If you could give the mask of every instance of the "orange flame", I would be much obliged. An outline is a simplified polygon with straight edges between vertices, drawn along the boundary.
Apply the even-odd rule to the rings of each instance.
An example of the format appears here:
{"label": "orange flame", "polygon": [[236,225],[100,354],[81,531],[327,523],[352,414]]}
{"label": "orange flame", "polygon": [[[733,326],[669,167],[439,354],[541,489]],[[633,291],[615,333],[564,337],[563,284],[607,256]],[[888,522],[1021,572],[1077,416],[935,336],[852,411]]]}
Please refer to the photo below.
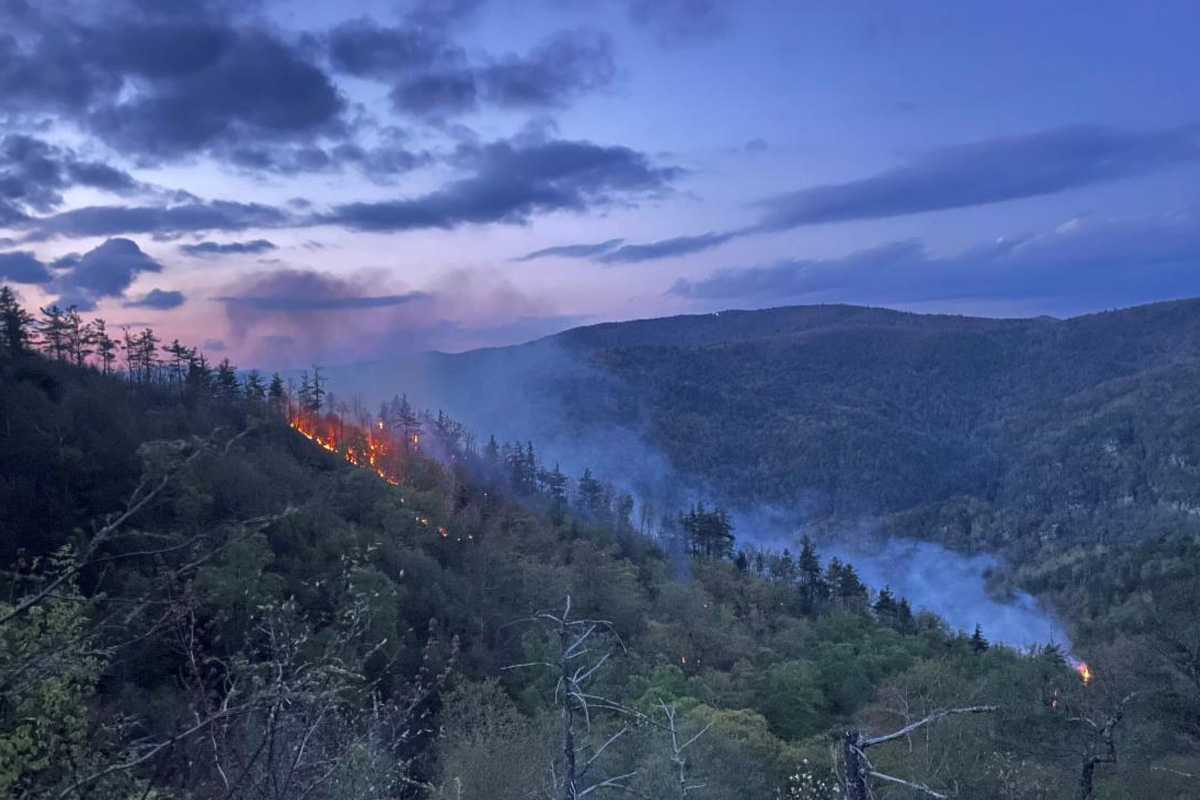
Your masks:
{"label": "orange flame", "polygon": [[1085,686],[1089,684],[1092,680],[1093,676],[1092,672],[1086,663],[1080,663],[1076,668]]}
{"label": "orange flame", "polygon": [[353,425],[346,425],[335,417],[317,418],[310,415],[297,414],[288,420],[290,426],[303,436],[329,452],[340,453],[347,462],[360,467],[369,468],[390,485],[399,485],[405,458],[403,451],[386,432],[378,432],[372,429],[362,430]]}

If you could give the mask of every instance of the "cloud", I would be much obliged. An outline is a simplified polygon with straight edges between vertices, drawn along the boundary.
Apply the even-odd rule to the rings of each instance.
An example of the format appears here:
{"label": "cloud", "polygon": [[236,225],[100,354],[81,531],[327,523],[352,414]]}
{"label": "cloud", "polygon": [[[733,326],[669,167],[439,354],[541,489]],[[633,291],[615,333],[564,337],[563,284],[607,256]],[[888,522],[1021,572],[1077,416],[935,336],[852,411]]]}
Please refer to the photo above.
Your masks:
{"label": "cloud", "polygon": [[315,312],[345,312],[387,308],[426,299],[426,294],[415,292],[379,294],[371,293],[365,280],[309,270],[293,270],[287,269],[256,275],[235,285],[232,289],[214,299],[223,303],[238,338],[244,337],[245,331],[267,318],[288,317],[309,320]]}
{"label": "cloud", "polygon": [[160,3],[116,3],[101,11],[45,5],[7,19],[9,33],[0,34],[0,111],[27,117],[49,113],[70,121],[124,153],[148,160],[173,160],[204,153],[217,155],[246,143],[310,142],[316,135],[344,136],[346,102],[307,46],[283,38],[247,14],[237,19],[220,3],[193,3],[168,8]]}
{"label": "cloud", "polygon": [[730,21],[727,12],[730,0],[629,0],[629,16],[633,23],[650,31],[664,44],[675,45],[719,36],[728,30]]}
{"label": "cloud", "polygon": [[62,192],[73,186],[85,186],[119,194],[132,193],[144,188],[127,173],[105,164],[81,159],[69,149],[53,145],[35,137],[23,134],[8,134],[0,138],[0,225],[20,223],[26,216],[25,211],[50,212],[63,204]]}
{"label": "cloud", "polygon": [[397,110],[420,116],[436,116],[455,115],[469,111],[476,107],[478,91],[474,74],[470,69],[442,69],[414,76],[403,81],[394,88],[390,95],[393,105]]}
{"label": "cloud", "polygon": [[340,24],[328,33],[326,40],[331,65],[340,72],[363,78],[389,79],[399,77],[410,71],[427,69],[435,63],[460,57],[460,53],[437,31],[424,26],[415,25],[382,27],[370,17],[364,16]]}
{"label": "cloud", "polygon": [[241,305],[259,311],[279,311],[296,312],[353,310],[379,308],[395,306],[422,299],[427,296],[420,292],[410,292],[403,294],[372,296],[327,297],[282,295],[266,296],[224,296],[213,298],[225,303]]}
{"label": "cloud", "polygon": [[113,237],[80,257],[61,260],[55,263],[65,270],[57,275],[52,288],[61,294],[57,304],[64,306],[75,306],[82,310],[92,310],[100,298],[122,296],[141,272],[160,272],[162,268],[158,262],[146,254],[132,240]]}
{"label": "cloud", "polygon": [[182,292],[155,288],[136,300],[127,301],[124,307],[136,307],[166,310],[175,308],[185,303],[185,297]]}
{"label": "cloud", "polygon": [[614,238],[602,242],[586,244],[578,244],[555,246],[534,251],[512,260],[522,262],[548,257],[588,258],[608,252],[619,246],[625,241],[621,238]]}
{"label": "cloud", "polygon": [[727,242],[739,234],[735,232],[716,233],[710,232],[700,235],[681,236],[644,244],[631,244],[625,245],[614,251],[594,256],[593,260],[607,264],[639,262],[696,253],[717,247]]}
{"label": "cloud", "polygon": [[278,249],[274,243],[265,239],[256,239],[250,241],[221,243],[210,241],[204,241],[193,244],[182,244],[177,248],[185,254],[193,257],[210,258],[225,255],[258,254]]}
{"label": "cloud", "polygon": [[251,228],[278,227],[293,221],[289,214],[275,207],[254,203],[241,203],[229,201],[189,202],[171,206],[88,206],[62,212],[33,221],[35,239],[56,236],[76,237],[109,236],[120,234],[155,234],[169,237],[190,232],[215,231],[239,231]]}
{"label": "cloud", "polygon": [[682,172],[679,168],[654,166],[646,155],[625,147],[596,145],[590,142],[558,140],[530,142],[512,140],[462,147],[457,160],[475,172],[472,176],[452,181],[441,189],[413,199],[340,205],[318,220],[358,230],[393,231],[427,228],[452,228],[465,223],[522,223],[534,214],[565,210],[578,211],[649,195],[661,195]]}
{"label": "cloud", "polygon": [[480,72],[484,95],[497,105],[510,108],[560,107],[573,97],[610,85],[616,75],[611,36],[595,29],[582,28],[555,34],[525,56],[511,54],[489,65]]}
{"label": "cloud", "polygon": [[761,138],[754,138],[745,142],[743,149],[747,152],[764,152],[770,149],[769,143],[765,140]]}
{"label": "cloud", "polygon": [[0,252],[0,280],[7,280],[19,283],[34,284],[44,284],[49,282],[52,276],[43,263],[36,258],[32,252],[28,251]]}
{"label": "cloud", "polygon": [[1125,131],[1106,127],[1079,125],[1051,129],[1029,134],[1000,137],[938,149],[913,158],[906,164],[864,179],[839,184],[823,185],[784,194],[758,203],[765,213],[759,229],[767,231],[785,230],[803,225],[888,217],[979,205],[1049,194],[1153,171],[1171,165],[1200,159],[1200,127],[1194,125],[1153,132]]}
{"label": "cloud", "polygon": [[[172,157],[243,141],[285,140],[337,132],[345,102],[327,75],[297,48],[261,30],[240,32],[228,31],[213,37],[212,47],[201,54],[184,50],[179,59],[142,76],[148,88],[130,99],[97,109],[91,116],[89,126],[113,146],[153,156]],[[123,47],[136,52],[160,36],[194,37],[194,29],[176,30],[148,29]]]}
{"label": "cloud", "polygon": [[564,328],[571,318],[560,316],[549,301],[528,294],[491,269],[443,272],[418,290],[396,284],[388,273],[363,273],[347,276],[308,270],[283,270],[244,277],[222,291],[220,297],[230,329],[225,341],[239,352],[241,360],[273,365],[347,362],[434,349],[457,349],[522,340]]}
{"label": "cloud", "polygon": [[[480,63],[471,63],[463,51],[446,44],[436,47],[428,43],[418,52],[409,52],[409,70],[398,70],[399,80],[390,96],[396,110],[420,116],[448,116],[470,111],[481,103],[512,109],[539,109],[564,107],[576,97],[610,85],[616,74],[611,36],[604,32],[588,27],[555,33],[526,54],[511,53],[498,58],[488,57]],[[361,31],[368,41],[384,34],[380,29]],[[408,40],[408,34],[393,28],[387,36]],[[368,59],[377,67],[385,66],[382,58]],[[384,72],[393,70],[397,65],[387,62]]]}
{"label": "cloud", "polygon": [[1062,298],[1105,305],[1119,305],[1200,294],[1200,212],[1194,210],[1180,214],[1127,220],[1073,220],[1049,234],[996,240],[950,255],[934,255],[918,241],[893,242],[831,259],[790,259],[763,266],[721,270],[706,279],[677,281],[668,293],[695,300],[708,301],[808,299],[865,302],[909,302],[987,298],[1007,300]]}

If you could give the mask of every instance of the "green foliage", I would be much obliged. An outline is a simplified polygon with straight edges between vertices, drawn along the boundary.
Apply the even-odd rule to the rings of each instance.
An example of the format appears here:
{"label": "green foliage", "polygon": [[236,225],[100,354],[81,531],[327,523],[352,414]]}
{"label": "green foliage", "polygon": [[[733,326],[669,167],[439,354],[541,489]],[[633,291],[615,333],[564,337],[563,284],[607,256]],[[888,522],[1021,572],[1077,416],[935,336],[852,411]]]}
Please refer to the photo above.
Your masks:
{"label": "green foliage", "polygon": [[[848,563],[822,560],[818,545],[804,541],[796,552],[733,551],[726,516],[699,505],[679,521],[694,544],[678,550],[637,537],[620,493],[589,472],[576,482],[539,464],[529,444],[473,448],[471,438],[444,416],[421,418],[402,402],[386,423],[421,436],[421,453],[395,487],[303,439],[278,418],[289,400],[282,387],[213,396],[221,381],[192,353],[182,353],[176,378],[137,384],[18,352],[0,363],[0,485],[3,615],[70,564],[44,560],[69,543],[90,561],[48,598],[0,627],[0,795],[51,798],[66,788],[55,766],[67,758],[82,776],[116,765],[86,796],[224,798],[530,797],[552,783],[547,771],[559,751],[554,675],[507,666],[548,660],[558,643],[543,631],[515,624],[572,596],[579,617],[610,620],[624,643],[595,678],[597,692],[636,711],[636,716],[596,715],[595,736],[630,728],[604,755],[607,773],[637,772],[633,787],[650,796],[677,796],[668,746],[656,717],[659,700],[676,707],[681,732],[699,737],[686,753],[698,800],[731,798],[833,799],[830,734],[849,728],[884,734],[943,707],[988,702],[997,713],[940,724],[871,752],[878,769],[971,799],[1059,798],[1072,791],[1084,759],[1106,751],[1094,728],[1122,709],[1118,761],[1097,766],[1097,797],[1134,797],[1143,785],[1165,800],[1194,793],[1178,772],[1197,772],[1195,603],[1200,546],[1182,524],[1128,547],[1102,541],[1013,545],[1041,557],[1022,563],[1017,580],[1075,612],[1080,641],[1098,676],[1086,687],[1059,650],[1022,653],[951,631],[893,595],[871,595]],[[1029,521],[997,492],[988,498],[913,510],[900,526],[940,523],[949,541],[989,542],[1013,520]],[[849,422],[824,419],[807,459],[835,440],[856,475],[874,475]],[[168,474],[168,484],[120,530],[97,544],[93,522],[120,512],[138,485],[154,486]],[[930,344],[931,350],[903,367],[933,374],[933,354],[971,363],[978,354]],[[835,388],[838,363],[830,357],[811,378],[845,401],[860,387]],[[931,431],[954,421],[935,405],[912,413]],[[913,498],[894,463],[880,495]],[[331,403],[319,373],[307,382],[307,404]],[[902,787],[879,785],[878,798],[911,798]],[[707,384],[686,389],[685,405],[707,397]],[[678,422],[706,429],[696,406]],[[212,726],[162,749],[198,721]],[[886,375],[920,398],[900,368]]]}

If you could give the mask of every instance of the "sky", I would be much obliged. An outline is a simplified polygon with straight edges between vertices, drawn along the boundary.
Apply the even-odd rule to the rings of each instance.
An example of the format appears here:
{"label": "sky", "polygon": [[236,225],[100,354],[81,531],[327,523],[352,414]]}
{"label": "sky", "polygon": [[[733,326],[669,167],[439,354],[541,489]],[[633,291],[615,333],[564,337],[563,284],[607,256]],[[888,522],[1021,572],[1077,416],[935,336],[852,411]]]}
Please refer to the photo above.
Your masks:
{"label": "sky", "polygon": [[335,4],[288,0],[0,0],[0,277],[29,305],[70,304],[115,326],[147,326],[245,366],[280,368],[517,343],[580,324],[734,308],[840,302],[988,316],[1070,315],[1200,294],[1200,47],[1200,5],[1192,0],[1015,0],[995,4],[942,0],[347,0]]}

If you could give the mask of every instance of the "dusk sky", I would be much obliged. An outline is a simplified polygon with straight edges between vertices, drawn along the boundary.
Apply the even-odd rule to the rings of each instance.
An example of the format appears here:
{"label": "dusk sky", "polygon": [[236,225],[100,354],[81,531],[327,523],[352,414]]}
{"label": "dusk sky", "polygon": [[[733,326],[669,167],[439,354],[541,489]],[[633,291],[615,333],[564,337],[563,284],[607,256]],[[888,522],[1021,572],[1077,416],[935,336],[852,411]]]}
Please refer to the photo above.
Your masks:
{"label": "dusk sky", "polygon": [[73,304],[116,325],[147,325],[247,366],[283,367],[520,342],[579,324],[724,309],[835,302],[998,316],[1064,315],[1200,294],[1200,2],[1079,0],[988,2],[889,0],[448,0],[377,1],[0,0],[0,275],[28,305]]}

